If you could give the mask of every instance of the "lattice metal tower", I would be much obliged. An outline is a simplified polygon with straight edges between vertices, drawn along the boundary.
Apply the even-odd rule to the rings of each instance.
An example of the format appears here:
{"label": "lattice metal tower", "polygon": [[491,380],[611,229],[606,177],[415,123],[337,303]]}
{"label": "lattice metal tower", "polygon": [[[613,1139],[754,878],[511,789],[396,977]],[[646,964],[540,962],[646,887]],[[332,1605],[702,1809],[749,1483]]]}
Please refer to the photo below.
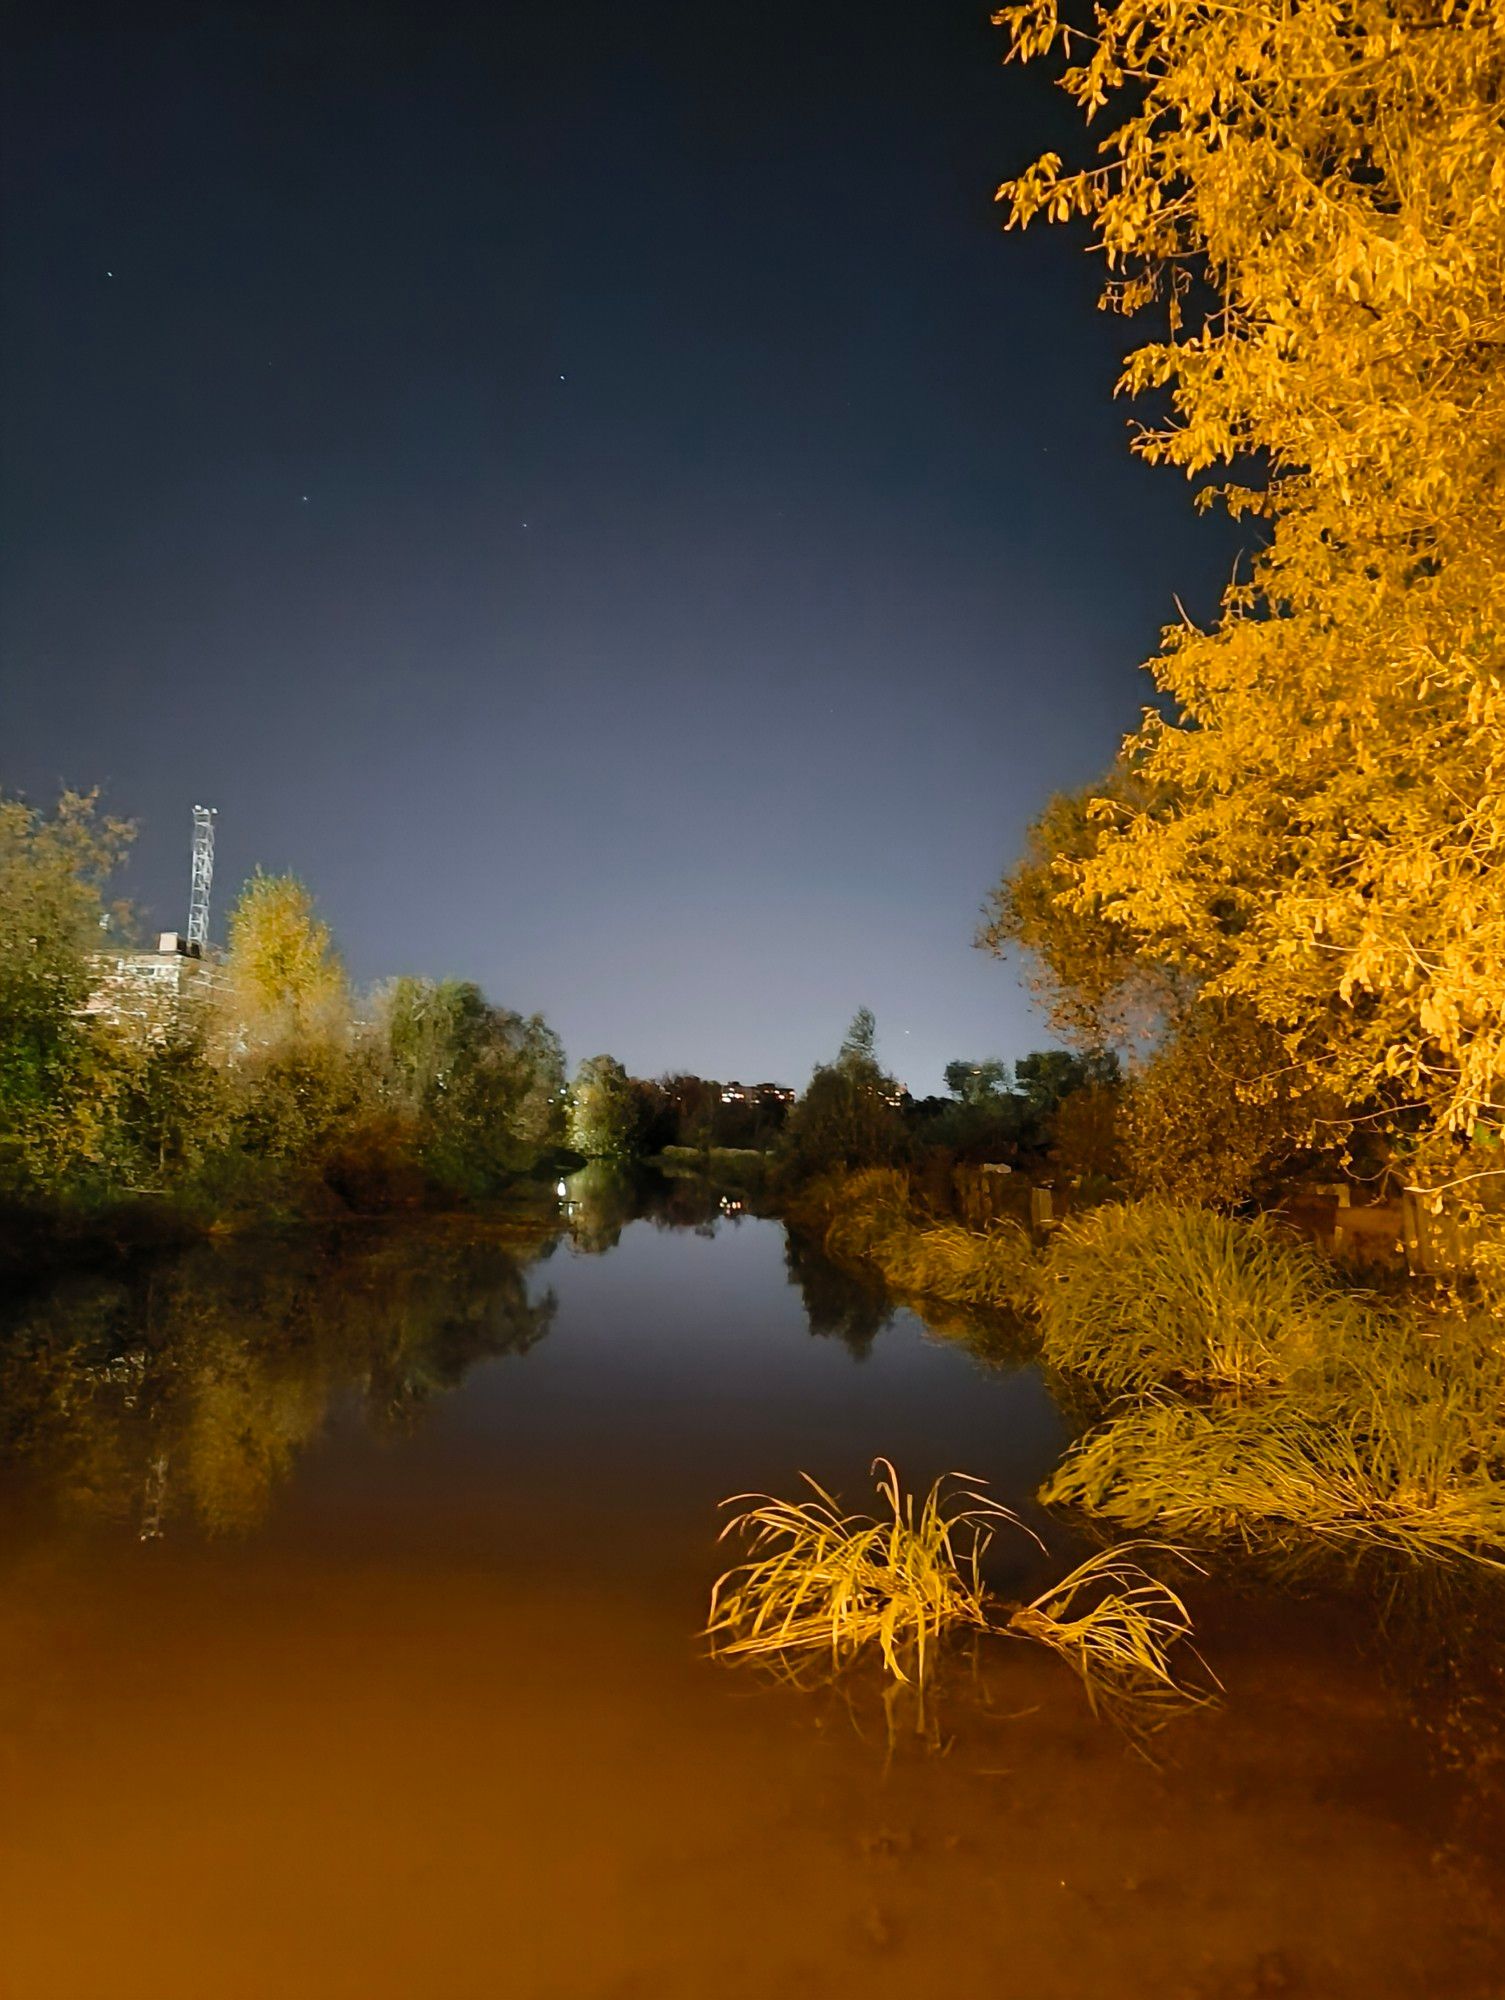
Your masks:
{"label": "lattice metal tower", "polygon": [[213,874],[215,809],[194,805],[193,812],[192,882],[187,937],[190,948],[196,947],[201,954],[207,949],[210,892]]}

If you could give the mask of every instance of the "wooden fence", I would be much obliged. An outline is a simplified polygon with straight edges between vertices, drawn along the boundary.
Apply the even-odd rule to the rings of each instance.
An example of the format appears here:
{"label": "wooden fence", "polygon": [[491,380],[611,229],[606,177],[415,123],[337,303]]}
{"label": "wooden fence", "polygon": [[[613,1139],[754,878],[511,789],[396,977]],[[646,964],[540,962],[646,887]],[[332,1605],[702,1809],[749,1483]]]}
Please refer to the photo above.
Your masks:
{"label": "wooden fence", "polygon": [[1411,1193],[1386,1201],[1354,1205],[1348,1188],[1341,1186],[1291,1199],[1275,1213],[1330,1252],[1338,1262],[1354,1267],[1403,1268],[1417,1276],[1451,1277],[1467,1270],[1471,1261],[1472,1231],[1454,1212],[1432,1213],[1421,1199]]}

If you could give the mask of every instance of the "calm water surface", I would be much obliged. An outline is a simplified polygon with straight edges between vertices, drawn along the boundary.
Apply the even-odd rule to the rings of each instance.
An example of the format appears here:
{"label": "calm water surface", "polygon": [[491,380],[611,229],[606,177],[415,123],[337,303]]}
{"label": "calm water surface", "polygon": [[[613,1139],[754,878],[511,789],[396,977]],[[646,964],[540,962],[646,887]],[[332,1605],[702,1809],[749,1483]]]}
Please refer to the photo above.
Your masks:
{"label": "calm water surface", "polygon": [[[1027,1645],[996,1643],[939,1695],[940,1751],[886,1729],[876,1687],[805,1695],[705,1661],[696,1634],[717,1560],[718,1500],[747,1487],[792,1492],[803,1468],[865,1505],[871,1455],[892,1454],[909,1484],[959,1465],[1024,1505],[1069,1434],[1042,1381],[995,1337],[966,1341],[866,1295],[759,1220],[669,1229],[576,1210],[575,1241],[530,1244],[511,1228],[446,1222],[323,1245],[293,1241],[200,1251],[127,1280],[77,1278],[12,1306],[0,1366],[0,1996],[7,2000],[681,2000],[772,1995],[1220,2000],[1261,1996],[1505,1996],[1505,1915],[1489,1606],[1366,1601],[1305,1588],[1198,1584],[1191,1600],[1227,1700],[1156,1737],[1153,1763],[1088,1711],[1069,1674]],[[1036,1585],[1071,1554],[1062,1544],[1049,1564],[1003,1550],[998,1583]],[[1442,1620],[1474,1636],[1462,1668],[1430,1648]]]}

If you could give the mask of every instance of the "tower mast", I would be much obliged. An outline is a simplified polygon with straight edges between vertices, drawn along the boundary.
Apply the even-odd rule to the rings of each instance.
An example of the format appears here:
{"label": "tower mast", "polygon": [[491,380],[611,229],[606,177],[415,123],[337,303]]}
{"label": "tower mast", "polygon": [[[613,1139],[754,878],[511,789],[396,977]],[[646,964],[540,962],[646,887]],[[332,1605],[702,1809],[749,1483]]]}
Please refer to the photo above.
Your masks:
{"label": "tower mast", "polygon": [[194,805],[193,812],[192,879],[187,938],[190,949],[202,954],[207,948],[210,891],[213,877],[215,809]]}

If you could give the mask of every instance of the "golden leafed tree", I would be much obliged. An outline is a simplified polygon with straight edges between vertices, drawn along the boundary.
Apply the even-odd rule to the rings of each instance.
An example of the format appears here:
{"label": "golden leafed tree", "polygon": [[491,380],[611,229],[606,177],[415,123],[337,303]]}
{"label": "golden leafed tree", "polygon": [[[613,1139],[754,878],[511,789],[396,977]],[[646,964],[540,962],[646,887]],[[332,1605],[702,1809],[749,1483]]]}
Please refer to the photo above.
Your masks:
{"label": "golden leafed tree", "polygon": [[1226,482],[1198,494],[1250,519],[1255,549],[1210,628],[1171,627],[1152,669],[1164,699],[1122,747],[1113,778],[1047,853],[1035,852],[1001,891],[992,938],[1045,946],[1052,921],[1063,927],[1054,974],[1116,975],[1121,962],[1265,1024],[1300,1103],[1333,1103],[1389,1132],[1416,1183],[1438,1189],[1479,1169],[1463,1142],[1496,1143],[1505,1105],[1505,8],[1496,0],[1131,0],[1098,7],[1090,35],[1064,26],[1053,0],[1026,0],[997,14],[1017,58],[1064,56],[1063,85],[1099,132],[1095,155],[1077,168],[1047,154],[999,190],[1012,223],[1085,217],[1108,267],[1107,304],[1155,317],[1158,336],[1129,354],[1120,387],[1156,398],[1136,449],[1191,476],[1224,467]]}
{"label": "golden leafed tree", "polygon": [[337,1035],[348,1021],[348,993],[344,970],[334,950],[327,925],[317,917],[309,890],[295,878],[258,872],[248,881],[229,919],[222,1003],[230,1034],[248,1048],[267,1048],[304,1039],[324,1039]]}

